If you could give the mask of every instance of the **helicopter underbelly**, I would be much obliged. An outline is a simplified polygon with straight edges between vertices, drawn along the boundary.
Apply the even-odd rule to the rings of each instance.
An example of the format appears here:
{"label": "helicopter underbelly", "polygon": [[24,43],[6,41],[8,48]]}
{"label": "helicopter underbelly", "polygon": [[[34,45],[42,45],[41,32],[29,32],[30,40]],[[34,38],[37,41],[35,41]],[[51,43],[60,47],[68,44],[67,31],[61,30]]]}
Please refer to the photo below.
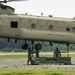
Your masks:
{"label": "helicopter underbelly", "polygon": [[53,41],[66,42],[75,43],[75,37],[74,33],[61,32],[57,32],[53,31],[54,32],[49,31],[45,31],[33,30],[25,29],[21,29],[20,38],[25,39],[32,40],[36,40],[49,41]]}
{"label": "helicopter underbelly", "polygon": [[10,38],[24,40],[30,40],[43,41],[48,41],[51,42],[49,41],[58,42],[64,42],[75,43],[75,34],[73,33],[68,32],[70,33],[67,32],[63,32],[49,31],[37,30],[33,30],[24,28],[20,28],[20,30],[19,30],[14,29],[13,31],[13,29],[5,31],[6,30],[2,31],[1,29],[0,33],[0,37],[5,38]]}

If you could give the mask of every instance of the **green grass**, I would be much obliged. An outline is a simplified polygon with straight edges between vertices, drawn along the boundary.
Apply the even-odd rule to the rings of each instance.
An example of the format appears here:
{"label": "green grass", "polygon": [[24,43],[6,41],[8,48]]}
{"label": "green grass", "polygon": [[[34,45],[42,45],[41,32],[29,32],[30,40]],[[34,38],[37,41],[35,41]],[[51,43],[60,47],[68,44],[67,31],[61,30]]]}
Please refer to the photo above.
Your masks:
{"label": "green grass", "polygon": [[75,75],[75,71],[73,70],[66,70],[60,69],[56,69],[42,68],[35,68],[37,69],[33,68],[28,69],[30,68],[1,68],[0,71],[0,75]]}
{"label": "green grass", "polygon": [[[0,55],[0,60],[26,60],[27,59],[27,53],[24,54],[24,53],[18,54],[18,53],[4,53],[8,55]],[[53,57],[53,54],[46,54],[44,53],[44,54],[42,54],[40,53],[40,57]],[[75,54],[70,54],[69,56],[71,57],[71,60],[75,61]],[[62,54],[62,57],[67,57],[67,54]],[[15,54],[15,55],[14,55]],[[18,54],[18,55],[17,54]]]}
{"label": "green grass", "polygon": [[70,54],[71,60],[75,61],[75,54]]}
{"label": "green grass", "polygon": [[1,55],[0,58],[0,60],[18,60],[25,59],[26,60],[27,59],[27,55]]}
{"label": "green grass", "polygon": [[0,56],[0,60],[20,60],[22,59],[26,60],[27,58],[27,53],[20,53],[16,52],[18,53],[14,52],[5,52],[7,53],[3,52],[5,53],[0,53],[1,55]]}

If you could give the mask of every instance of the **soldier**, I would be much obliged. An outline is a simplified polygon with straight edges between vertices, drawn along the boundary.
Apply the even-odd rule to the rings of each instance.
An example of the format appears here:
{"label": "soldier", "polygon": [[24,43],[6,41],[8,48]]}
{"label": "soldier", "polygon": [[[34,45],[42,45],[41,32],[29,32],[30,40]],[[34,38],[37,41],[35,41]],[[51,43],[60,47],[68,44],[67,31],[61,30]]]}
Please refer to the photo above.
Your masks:
{"label": "soldier", "polygon": [[61,57],[61,53],[58,49],[58,47],[57,47],[55,52],[54,53],[54,57]]}
{"label": "soldier", "polygon": [[36,60],[39,60],[39,50],[36,50]]}
{"label": "soldier", "polygon": [[32,58],[32,51],[29,46],[28,51],[28,56],[27,65],[29,65],[29,61],[31,64]]}

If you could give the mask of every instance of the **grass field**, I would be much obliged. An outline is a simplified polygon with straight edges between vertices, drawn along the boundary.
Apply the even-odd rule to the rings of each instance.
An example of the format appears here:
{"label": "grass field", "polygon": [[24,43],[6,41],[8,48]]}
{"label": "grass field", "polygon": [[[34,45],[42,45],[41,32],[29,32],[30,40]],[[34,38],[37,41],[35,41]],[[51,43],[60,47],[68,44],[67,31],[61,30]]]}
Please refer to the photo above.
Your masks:
{"label": "grass field", "polygon": [[27,58],[27,53],[20,53],[16,52],[18,53],[7,52],[5,53],[0,53],[1,55],[0,56],[0,60],[23,60],[21,59],[26,60]]}
{"label": "grass field", "polygon": [[26,69],[24,68],[11,68],[13,69],[9,68],[3,68],[1,69],[0,70],[0,75],[75,75],[75,71],[73,70],[67,70],[59,69],[55,69],[43,68],[39,68],[33,69],[35,68],[29,68],[31,69],[27,68]]}
{"label": "grass field", "polygon": [[67,70],[59,69],[55,69],[43,68],[39,68],[33,69],[35,68],[29,68],[31,69],[27,68],[26,69],[24,68],[11,68],[13,69],[9,68],[3,68],[1,69],[0,70],[0,75],[75,75],[75,71],[73,70]]}
{"label": "grass field", "polygon": [[[44,68],[29,68],[31,69],[27,68],[0,68],[0,75],[75,75],[75,70],[59,69],[60,68],[56,69]],[[0,56],[0,60],[26,60],[27,58],[27,52],[26,54],[22,53],[18,54],[19,53],[4,53],[6,54],[1,54]],[[45,56],[49,56],[51,57],[54,55],[52,54],[51,54],[47,53],[49,54],[44,53],[39,55],[42,57],[43,56],[47,57]],[[72,57],[72,60],[75,61],[75,54],[70,54],[70,57]],[[67,56],[66,54],[62,54],[62,57]]]}
{"label": "grass field", "polygon": [[27,55],[1,55],[0,58],[0,60],[23,60],[21,59],[26,60],[27,59]]}
{"label": "grass field", "polygon": [[[20,59],[25,60],[27,59],[27,53],[5,53],[0,55],[0,60],[22,60]],[[40,53],[40,57],[53,57],[53,54],[52,53],[48,54],[50,53]],[[75,61],[75,54],[69,54],[69,56],[70,56],[72,61]],[[67,57],[67,54],[62,53],[64,54],[60,55],[63,57]]]}

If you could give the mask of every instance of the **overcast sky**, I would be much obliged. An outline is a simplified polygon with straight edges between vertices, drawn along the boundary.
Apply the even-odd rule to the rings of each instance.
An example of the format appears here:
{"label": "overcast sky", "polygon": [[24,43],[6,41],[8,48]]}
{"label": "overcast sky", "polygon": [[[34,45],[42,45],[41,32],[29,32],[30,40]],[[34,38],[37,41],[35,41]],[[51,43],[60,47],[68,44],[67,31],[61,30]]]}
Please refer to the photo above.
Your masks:
{"label": "overcast sky", "polygon": [[10,2],[6,4],[9,5],[15,8],[15,13],[19,14],[26,13],[32,14],[35,15],[40,15],[42,12],[45,16],[52,15],[55,17],[62,17],[71,18],[75,16],[75,0],[30,0],[26,1],[14,2]]}

